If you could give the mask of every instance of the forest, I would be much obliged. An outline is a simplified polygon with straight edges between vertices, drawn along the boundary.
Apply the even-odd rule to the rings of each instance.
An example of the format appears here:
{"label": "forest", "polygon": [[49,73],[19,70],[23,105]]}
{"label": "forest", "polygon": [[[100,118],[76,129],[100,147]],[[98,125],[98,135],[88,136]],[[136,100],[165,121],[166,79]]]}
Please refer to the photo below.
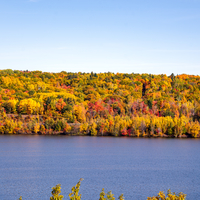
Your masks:
{"label": "forest", "polygon": [[123,73],[84,73],[80,72],[76,73],[67,72],[63,71],[59,73],[50,73],[38,71],[23,71],[7,69],[8,70],[0,70],[0,134],[55,134],[78,135],[105,136],[159,137],[200,137],[200,76],[183,74],[179,75],[172,74],[168,76],[164,74],[156,75],[151,74]]}

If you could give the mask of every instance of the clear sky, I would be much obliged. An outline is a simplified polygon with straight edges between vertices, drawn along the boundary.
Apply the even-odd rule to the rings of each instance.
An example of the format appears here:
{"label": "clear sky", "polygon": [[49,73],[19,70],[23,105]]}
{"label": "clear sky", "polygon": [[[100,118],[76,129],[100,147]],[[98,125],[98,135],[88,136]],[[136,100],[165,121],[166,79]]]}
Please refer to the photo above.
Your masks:
{"label": "clear sky", "polygon": [[0,69],[37,70],[51,72],[58,72],[62,71],[73,72],[109,72],[167,74],[180,74],[184,73],[191,74],[200,75],[200,0],[0,0]]}

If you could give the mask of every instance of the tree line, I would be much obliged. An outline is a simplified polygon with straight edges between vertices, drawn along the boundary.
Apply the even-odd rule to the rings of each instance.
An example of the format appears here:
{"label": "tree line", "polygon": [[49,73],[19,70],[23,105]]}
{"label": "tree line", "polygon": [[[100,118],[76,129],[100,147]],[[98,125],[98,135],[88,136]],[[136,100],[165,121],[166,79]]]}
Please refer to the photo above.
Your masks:
{"label": "tree line", "polygon": [[0,133],[5,134],[35,133],[46,134],[71,134],[94,135],[130,136],[145,137],[199,137],[200,127],[200,76],[190,75],[185,74],[179,75],[172,74],[168,76],[164,74],[158,75],[148,74],[106,73],[73,73],[63,71],[59,73],[50,73],[38,71],[23,71],[6,69],[8,70],[0,70]]}

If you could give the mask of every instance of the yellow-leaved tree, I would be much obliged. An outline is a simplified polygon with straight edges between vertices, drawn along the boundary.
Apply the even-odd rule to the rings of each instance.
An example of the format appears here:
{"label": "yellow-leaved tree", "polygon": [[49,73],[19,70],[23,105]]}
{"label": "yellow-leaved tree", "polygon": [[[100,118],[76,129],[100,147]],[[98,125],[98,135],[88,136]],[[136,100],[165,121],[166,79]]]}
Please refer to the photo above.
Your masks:
{"label": "yellow-leaved tree", "polygon": [[190,126],[188,128],[188,133],[192,135],[192,137],[196,138],[200,132],[200,125],[198,121],[194,121],[196,122],[190,122]]}
{"label": "yellow-leaved tree", "polygon": [[35,101],[36,100],[30,99],[23,99],[25,100],[21,100],[18,107],[18,112],[22,114],[40,114],[42,112],[42,108],[40,103]]}

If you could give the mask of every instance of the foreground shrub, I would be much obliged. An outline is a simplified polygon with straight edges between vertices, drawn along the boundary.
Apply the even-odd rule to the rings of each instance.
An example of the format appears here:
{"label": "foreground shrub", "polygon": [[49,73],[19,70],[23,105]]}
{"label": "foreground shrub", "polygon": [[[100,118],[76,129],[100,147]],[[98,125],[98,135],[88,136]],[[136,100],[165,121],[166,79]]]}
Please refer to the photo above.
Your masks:
{"label": "foreground shrub", "polygon": [[[168,190],[167,195],[162,191],[159,192],[157,196],[149,197],[147,197],[147,200],[186,200],[186,194],[183,194],[181,191],[178,195],[176,194],[171,192],[171,190]],[[70,200],[81,200],[81,194],[79,194],[79,193],[81,182],[83,179],[81,178],[78,183],[74,186],[72,187],[71,192],[69,195]],[[52,190],[50,200],[63,200],[64,196],[59,194],[61,193],[61,185],[59,184],[52,188]],[[115,200],[114,194],[110,191],[106,194],[103,188],[100,194],[100,196],[99,200]],[[122,193],[118,198],[120,200],[125,200],[125,199]],[[22,199],[21,195],[20,198],[17,200],[22,200]]]}
{"label": "foreground shrub", "polygon": [[168,190],[167,196],[165,195],[163,191],[159,192],[157,196],[155,197],[156,196],[152,197],[148,197],[147,200],[184,200],[186,199],[186,195],[182,193],[182,192],[177,195],[177,194],[171,192],[171,190]]}
{"label": "foreground shrub", "polygon": [[62,200],[64,196],[59,194],[61,193],[61,185],[60,184],[56,185],[56,186],[52,188],[52,193],[51,191],[52,197],[50,197],[50,200]]}

